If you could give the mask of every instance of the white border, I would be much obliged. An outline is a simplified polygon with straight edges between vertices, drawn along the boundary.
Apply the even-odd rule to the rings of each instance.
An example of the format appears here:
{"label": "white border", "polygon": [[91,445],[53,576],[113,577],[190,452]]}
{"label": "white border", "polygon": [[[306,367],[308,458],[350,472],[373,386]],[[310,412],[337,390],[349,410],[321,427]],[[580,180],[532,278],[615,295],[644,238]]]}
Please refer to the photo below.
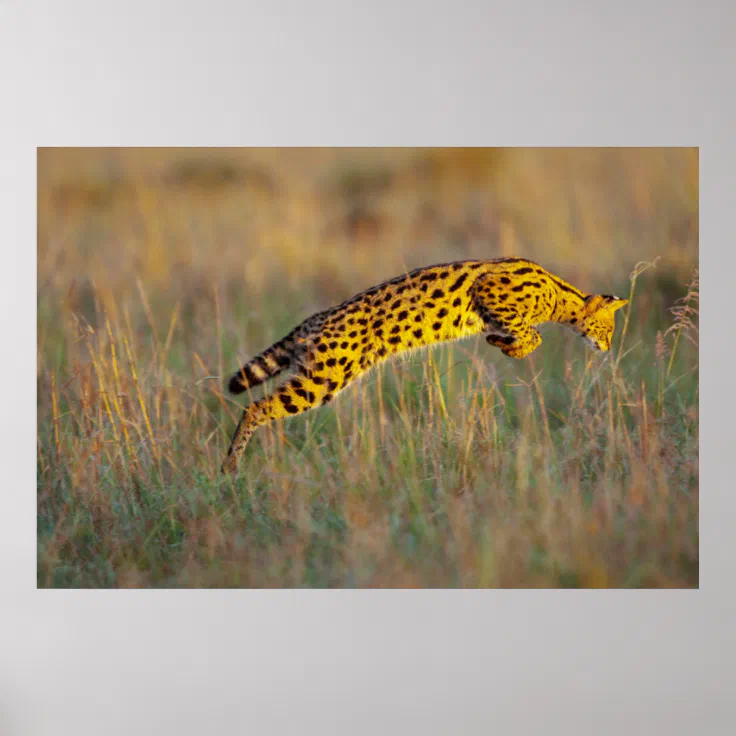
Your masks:
{"label": "white border", "polygon": [[[725,323],[733,298],[734,105],[732,71],[736,67],[734,3],[504,2],[383,3],[71,2],[0,3],[0,68],[9,82],[3,97],[0,236],[6,276],[0,294],[3,393],[0,447],[3,463],[1,572],[6,589],[0,643],[0,733],[16,734],[305,733],[728,733],[735,731],[733,494],[733,329]],[[36,331],[35,148],[50,145],[346,145],[701,145],[702,412],[702,566],[699,591],[179,591],[35,591],[35,337]]]}

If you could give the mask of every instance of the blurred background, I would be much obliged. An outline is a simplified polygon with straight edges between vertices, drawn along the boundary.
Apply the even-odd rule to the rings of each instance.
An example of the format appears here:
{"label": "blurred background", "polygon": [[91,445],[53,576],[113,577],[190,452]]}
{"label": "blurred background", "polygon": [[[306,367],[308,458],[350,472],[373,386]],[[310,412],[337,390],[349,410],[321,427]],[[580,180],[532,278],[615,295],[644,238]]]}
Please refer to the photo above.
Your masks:
{"label": "blurred background", "polygon": [[[697,584],[697,372],[698,150],[694,148],[351,149],[347,148],[47,148],[38,150],[38,411],[39,585],[478,585]],[[628,295],[637,264],[656,263],[639,275],[626,329],[620,369],[605,378],[573,335],[557,329],[533,360],[515,363],[481,345],[472,364],[456,367],[473,348],[447,349],[436,372],[423,358],[371,381],[339,402],[263,433],[255,440],[236,504],[216,473],[240,409],[222,390],[225,377],[311,314],[408,269],[449,260],[509,256],[529,257],[584,290]],[[554,499],[572,487],[584,489],[564,507]],[[419,438],[417,446],[404,446],[410,426]]]}
{"label": "blurred background", "polygon": [[450,149],[69,149],[39,149],[38,164],[38,243],[39,321],[61,317],[60,306],[78,310],[94,322],[94,298],[109,308],[128,306],[134,318],[143,316],[134,280],[139,277],[154,301],[179,301],[189,320],[211,321],[215,285],[225,315],[242,307],[257,313],[264,308],[263,296],[274,296],[279,309],[298,309],[305,315],[410,268],[448,260],[518,255],[532,258],[584,288],[621,289],[637,262],[661,257],[654,286],[667,301],[681,295],[674,285],[688,279],[698,260],[698,149],[647,148]]}

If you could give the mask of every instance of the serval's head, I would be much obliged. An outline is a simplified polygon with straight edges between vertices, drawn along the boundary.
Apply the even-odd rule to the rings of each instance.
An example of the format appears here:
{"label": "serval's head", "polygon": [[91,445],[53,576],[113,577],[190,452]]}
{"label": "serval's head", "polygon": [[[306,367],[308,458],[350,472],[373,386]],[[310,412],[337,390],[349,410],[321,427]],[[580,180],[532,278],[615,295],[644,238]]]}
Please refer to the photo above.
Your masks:
{"label": "serval's head", "polygon": [[586,298],[582,317],[576,326],[583,337],[594,349],[601,351],[606,351],[610,350],[615,327],[615,312],[629,302],[629,300],[609,295],[594,294]]}

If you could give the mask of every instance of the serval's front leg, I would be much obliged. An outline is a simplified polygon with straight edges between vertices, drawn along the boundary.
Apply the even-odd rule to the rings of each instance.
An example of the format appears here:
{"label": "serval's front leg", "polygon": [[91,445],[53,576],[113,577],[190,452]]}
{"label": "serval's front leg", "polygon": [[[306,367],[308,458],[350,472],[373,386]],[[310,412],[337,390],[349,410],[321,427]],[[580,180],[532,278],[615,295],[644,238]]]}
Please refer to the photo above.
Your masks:
{"label": "serval's front leg", "polygon": [[[490,345],[500,348],[505,355],[518,359],[524,358],[536,349],[542,342],[541,334],[527,321],[528,307],[519,305],[517,301],[509,299],[509,291],[505,290],[505,285],[497,283],[490,277],[480,277],[471,289],[472,310],[482,319],[486,334],[486,340]],[[510,283],[507,277],[505,284]]]}
{"label": "serval's front leg", "polygon": [[523,330],[519,330],[512,327],[505,327],[503,332],[507,333],[503,335],[496,333],[490,334],[486,336],[486,341],[491,345],[500,348],[503,353],[508,356],[517,359],[521,359],[527,356],[531,353],[541,344],[542,340],[541,336],[535,328],[529,327]]}

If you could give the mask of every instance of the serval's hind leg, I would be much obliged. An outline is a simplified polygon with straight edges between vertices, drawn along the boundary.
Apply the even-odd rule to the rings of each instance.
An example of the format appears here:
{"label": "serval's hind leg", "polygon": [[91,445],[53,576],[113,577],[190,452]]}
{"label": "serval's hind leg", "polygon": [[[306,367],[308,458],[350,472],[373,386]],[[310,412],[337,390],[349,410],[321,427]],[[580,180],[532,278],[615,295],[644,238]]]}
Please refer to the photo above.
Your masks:
{"label": "serval's hind leg", "polygon": [[255,430],[259,425],[253,418],[258,413],[254,411],[258,402],[255,402],[244,410],[240,420],[233,435],[229,449],[221,467],[222,474],[233,474],[237,469],[238,465],[250,438]]}
{"label": "serval's hind leg", "polygon": [[301,375],[294,376],[276,389],[273,394],[263,397],[246,407],[233,436],[229,450],[221,468],[222,472],[226,474],[234,472],[253,433],[260,427],[268,423],[301,413],[317,407],[330,401],[336,393],[344,387],[328,377],[323,372],[303,367]]}

